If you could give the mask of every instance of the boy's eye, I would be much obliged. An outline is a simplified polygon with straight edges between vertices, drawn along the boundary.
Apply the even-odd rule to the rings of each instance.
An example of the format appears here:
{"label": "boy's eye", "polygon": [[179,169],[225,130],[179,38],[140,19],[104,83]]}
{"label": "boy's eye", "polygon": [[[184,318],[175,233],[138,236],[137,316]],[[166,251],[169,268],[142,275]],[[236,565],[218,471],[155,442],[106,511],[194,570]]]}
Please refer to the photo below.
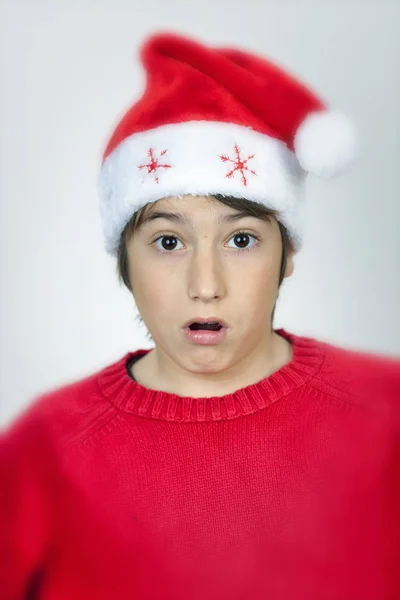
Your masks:
{"label": "boy's eye", "polygon": [[[154,242],[157,248],[162,251],[172,251],[177,249],[181,249],[183,246],[182,242],[181,242],[174,236],[161,236]],[[179,244],[181,244],[181,247],[178,247]]]}
{"label": "boy's eye", "polygon": [[[229,239],[228,247],[239,249],[248,249],[258,242],[256,236],[243,232],[238,232]],[[162,235],[153,242],[161,252],[170,252],[182,249],[184,244],[175,236],[171,235]]]}
{"label": "boy's eye", "polygon": [[[232,240],[235,245],[236,246],[229,246],[229,243],[228,245],[229,247],[233,247],[239,249],[244,249],[253,246],[255,242],[256,244],[257,239],[253,235],[246,233],[237,233],[230,239],[230,243]],[[253,243],[251,243],[251,240],[253,240]]]}

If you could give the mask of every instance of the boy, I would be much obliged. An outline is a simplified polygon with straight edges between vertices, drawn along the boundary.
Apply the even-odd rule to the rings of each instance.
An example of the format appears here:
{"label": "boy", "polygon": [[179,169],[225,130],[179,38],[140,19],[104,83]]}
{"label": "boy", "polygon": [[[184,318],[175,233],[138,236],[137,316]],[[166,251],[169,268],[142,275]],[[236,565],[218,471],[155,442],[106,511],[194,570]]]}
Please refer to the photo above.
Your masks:
{"label": "boy", "polygon": [[350,158],[354,144],[350,125],[344,117],[331,112],[307,89],[269,62],[237,50],[208,48],[185,38],[166,33],[152,36],[141,49],[148,79],[145,94],[122,119],[106,147],[100,181],[102,219],[107,250],[117,257],[120,276],[132,292],[141,315],[155,342],[154,349],[131,352],[91,376],[40,397],[9,430],[2,441],[1,592],[6,600],[28,598],[89,600],[162,599],[392,599],[400,596],[399,557],[399,361],[348,351],[271,326],[279,286],[293,271],[293,257],[302,245],[303,182],[307,171],[329,176]]}

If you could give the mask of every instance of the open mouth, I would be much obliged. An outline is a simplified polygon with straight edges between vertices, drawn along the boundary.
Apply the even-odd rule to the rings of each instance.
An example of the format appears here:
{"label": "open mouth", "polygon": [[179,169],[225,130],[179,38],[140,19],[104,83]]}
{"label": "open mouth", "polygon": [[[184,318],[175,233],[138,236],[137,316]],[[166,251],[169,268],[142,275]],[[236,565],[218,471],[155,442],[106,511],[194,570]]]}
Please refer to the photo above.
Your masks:
{"label": "open mouth", "polygon": [[207,330],[208,331],[219,331],[222,329],[223,325],[218,322],[193,322],[193,323],[189,325],[189,329],[193,331]]}
{"label": "open mouth", "polygon": [[187,339],[191,344],[210,345],[215,345],[221,343],[225,338],[230,328],[228,324],[217,316],[211,316],[209,317],[196,317],[192,320],[186,322],[184,326],[184,331]]}

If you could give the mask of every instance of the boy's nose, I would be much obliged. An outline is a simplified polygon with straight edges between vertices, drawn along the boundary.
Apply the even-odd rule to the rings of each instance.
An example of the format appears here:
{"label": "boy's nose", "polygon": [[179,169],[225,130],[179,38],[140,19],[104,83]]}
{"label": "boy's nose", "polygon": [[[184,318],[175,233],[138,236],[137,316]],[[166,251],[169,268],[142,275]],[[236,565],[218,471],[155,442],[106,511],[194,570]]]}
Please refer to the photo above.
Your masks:
{"label": "boy's nose", "polygon": [[197,252],[193,255],[188,268],[188,292],[191,299],[207,302],[215,300],[219,300],[225,296],[226,292],[226,285],[223,266],[220,258],[215,249],[211,248],[206,251]]}

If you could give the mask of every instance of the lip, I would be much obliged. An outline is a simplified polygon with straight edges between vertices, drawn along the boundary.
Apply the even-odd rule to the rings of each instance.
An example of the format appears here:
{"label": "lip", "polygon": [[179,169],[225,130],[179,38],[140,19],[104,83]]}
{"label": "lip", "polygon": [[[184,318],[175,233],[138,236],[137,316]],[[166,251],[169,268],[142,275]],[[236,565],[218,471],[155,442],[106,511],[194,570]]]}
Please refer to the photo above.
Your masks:
{"label": "lip", "polygon": [[[215,316],[211,316],[206,318],[202,317],[196,317],[186,322],[183,329],[186,338],[191,344],[206,345],[216,345],[222,342],[230,328],[224,320]],[[188,327],[194,322],[199,323],[218,322],[222,327],[219,331],[206,330],[192,330]]]}

